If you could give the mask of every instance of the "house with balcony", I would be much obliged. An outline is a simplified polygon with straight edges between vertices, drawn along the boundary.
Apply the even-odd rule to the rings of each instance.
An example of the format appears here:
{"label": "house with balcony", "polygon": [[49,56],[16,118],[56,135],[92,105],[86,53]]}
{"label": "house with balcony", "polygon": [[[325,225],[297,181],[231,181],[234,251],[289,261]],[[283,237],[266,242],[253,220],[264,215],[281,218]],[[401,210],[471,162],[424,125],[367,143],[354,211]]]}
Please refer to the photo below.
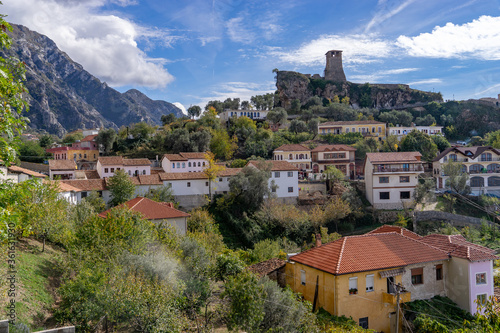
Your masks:
{"label": "house with balcony", "polygon": [[366,137],[373,137],[381,141],[385,139],[386,135],[386,125],[385,123],[372,120],[364,120],[362,121],[344,121],[330,122],[320,123],[318,126],[318,132],[320,135],[333,134],[362,133],[361,134]]}
{"label": "house with balcony", "polygon": [[354,179],[356,173],[355,162],[355,153],[356,149],[347,145],[339,144],[341,145],[320,145],[316,147],[311,151],[312,165],[313,173],[322,173],[326,170],[328,166],[333,166],[342,171],[348,179],[349,178]]}
{"label": "house with balcony", "polygon": [[52,179],[58,178],[62,180],[73,179],[75,178],[75,173],[77,169],[77,165],[75,161],[71,160],[49,160],[49,178]]}
{"label": "house with balcony", "polygon": [[161,165],[164,171],[168,173],[173,172],[173,173],[196,172],[202,172],[208,164],[208,162],[205,157],[205,153],[201,152],[181,152],[178,154],[164,154],[161,161]]}
{"label": "house with balcony", "polygon": [[126,159],[121,156],[109,156],[105,157],[99,157],[97,163],[96,170],[100,178],[110,177],[114,176],[115,172],[119,170],[123,170],[130,176],[147,175],[151,175],[151,161],[145,158],[131,159]]}
{"label": "house with balcony", "polygon": [[473,194],[477,195],[488,194],[500,196],[500,150],[489,146],[462,147],[455,146],[446,149],[437,156],[433,161],[433,175],[436,179],[436,185],[438,189],[443,189],[447,188],[446,181],[448,177],[444,172],[443,166],[449,161],[461,162],[462,166],[462,170],[469,175],[469,185]]}
{"label": "house with balcony", "polygon": [[414,190],[418,182],[418,176],[424,172],[424,170],[421,159],[422,155],[418,152],[386,152],[382,153],[367,153],[365,159],[364,168],[366,192],[366,197],[375,209],[402,209],[413,205],[413,200]]}
{"label": "house with balcony", "polygon": [[244,116],[254,120],[258,120],[262,121],[266,120],[269,111],[265,110],[225,110],[218,115],[221,120],[225,122],[226,122],[231,118],[238,118]]}
{"label": "house with balcony", "polygon": [[290,163],[300,170],[303,173],[312,171],[311,149],[304,145],[300,144],[286,144],[276,148],[273,152],[273,160],[278,161],[286,161]]}
{"label": "house with balcony", "polygon": [[[419,241],[395,232],[387,232],[353,236],[348,236],[289,257],[285,268],[286,280],[292,290],[301,294],[307,300],[313,303],[316,309],[322,307],[333,315],[351,317],[364,328],[382,332],[395,332],[396,324],[396,286],[401,285],[401,303],[446,294],[443,270],[449,259],[445,252]],[[439,270],[441,275],[435,272]]]}
{"label": "house with balcony", "polygon": [[46,149],[46,152],[54,154],[53,155],[54,160],[73,160],[77,165],[79,170],[91,170],[95,169],[97,160],[99,156],[99,149],[98,145],[95,140],[97,135],[91,135],[85,136],[82,140],[78,140],[69,146],[63,146]]}
{"label": "house with balcony", "polygon": [[403,126],[387,127],[387,135],[395,136],[400,140],[409,133],[414,130],[430,135],[443,135],[443,126],[417,126],[414,125],[410,126]]}

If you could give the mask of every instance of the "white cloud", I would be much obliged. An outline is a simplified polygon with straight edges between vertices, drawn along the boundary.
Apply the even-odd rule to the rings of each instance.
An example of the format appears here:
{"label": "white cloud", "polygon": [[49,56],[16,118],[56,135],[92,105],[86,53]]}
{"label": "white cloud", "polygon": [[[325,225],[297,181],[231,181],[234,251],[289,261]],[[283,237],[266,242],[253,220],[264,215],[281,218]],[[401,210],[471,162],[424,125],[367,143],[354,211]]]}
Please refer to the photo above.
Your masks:
{"label": "white cloud", "polygon": [[417,57],[446,58],[475,58],[485,60],[500,60],[500,17],[482,16],[477,19],[462,25],[456,25],[452,23],[448,23],[444,26],[434,28],[431,33],[423,33],[415,37],[400,36],[397,40],[397,45],[406,50],[409,55]]}
{"label": "white cloud", "polygon": [[[112,86],[136,85],[155,88],[164,87],[174,79],[162,65],[165,59],[159,61],[148,58],[145,52],[138,48],[137,41],[141,39],[158,38],[172,42],[166,38],[167,33],[138,26],[130,21],[111,14],[99,14],[99,9],[105,4],[107,0],[73,1],[35,0],[4,0],[4,11],[9,14],[7,19],[11,22],[24,25],[33,30],[46,35],[54,41],[60,49],[67,53],[73,60],[83,65],[86,70]],[[134,4],[136,1],[122,0],[112,0],[124,6]]]}
{"label": "white cloud", "polygon": [[249,44],[253,43],[256,37],[254,33],[247,29],[244,25],[244,19],[242,16],[230,19],[226,24],[227,32],[230,39],[234,42],[239,42],[245,44]]}
{"label": "white cloud", "polygon": [[179,102],[173,102],[175,103],[171,103],[180,109],[184,115],[188,115],[186,108]]}
{"label": "white cloud", "polygon": [[369,74],[349,75],[349,79],[354,82],[369,82],[373,83],[379,80],[382,80],[391,75],[397,75],[415,71],[420,70],[417,68],[400,68],[398,69],[393,69],[376,71],[376,72]]}
{"label": "white cloud", "polygon": [[399,69],[394,69],[381,71],[378,73],[385,75],[393,75],[402,74],[419,70],[419,68],[401,68]]}
{"label": "white cloud", "polygon": [[303,66],[322,65],[325,63],[325,53],[331,49],[343,50],[343,64],[364,63],[370,63],[391,56],[394,48],[392,43],[379,38],[375,35],[369,34],[364,35],[351,35],[347,36],[333,35],[325,35],[321,36],[317,39],[302,45],[296,50],[288,50],[271,49],[270,54],[279,57],[281,61]]}
{"label": "white cloud", "polygon": [[[383,8],[378,11],[367,25],[365,28],[365,33],[368,33],[375,26],[380,24],[385,21],[389,19],[400,12],[404,9],[416,0],[407,0],[393,8]],[[385,1],[379,1],[378,6],[383,7],[387,5]]]}
{"label": "white cloud", "polygon": [[200,40],[201,44],[201,46],[205,46],[209,43],[211,43],[217,41],[221,39],[222,38],[214,36],[210,36],[208,37],[199,37],[198,39]]}
{"label": "white cloud", "polygon": [[425,79],[408,83],[408,85],[432,84],[437,84],[442,83],[442,80],[438,78],[433,78],[431,79]]}

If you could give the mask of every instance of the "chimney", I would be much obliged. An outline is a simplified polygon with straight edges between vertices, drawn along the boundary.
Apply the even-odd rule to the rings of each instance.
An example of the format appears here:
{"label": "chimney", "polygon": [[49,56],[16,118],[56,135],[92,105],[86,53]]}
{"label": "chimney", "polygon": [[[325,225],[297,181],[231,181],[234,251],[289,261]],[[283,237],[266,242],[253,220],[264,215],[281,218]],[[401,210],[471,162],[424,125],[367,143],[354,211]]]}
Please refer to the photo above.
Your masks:
{"label": "chimney", "polygon": [[320,247],[322,244],[321,237],[321,233],[320,235],[319,233],[315,235],[316,239],[316,242],[315,247]]}

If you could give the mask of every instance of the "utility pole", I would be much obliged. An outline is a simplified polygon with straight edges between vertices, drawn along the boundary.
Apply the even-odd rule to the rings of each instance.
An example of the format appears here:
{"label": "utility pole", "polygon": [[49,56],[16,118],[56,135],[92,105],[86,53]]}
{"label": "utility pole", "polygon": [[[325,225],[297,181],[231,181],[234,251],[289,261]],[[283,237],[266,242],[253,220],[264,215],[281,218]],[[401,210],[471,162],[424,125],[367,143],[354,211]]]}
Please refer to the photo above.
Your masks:
{"label": "utility pole", "polygon": [[399,282],[396,286],[395,284],[396,298],[396,333],[399,333],[399,320],[400,302],[400,293],[403,288],[402,287],[400,283]]}

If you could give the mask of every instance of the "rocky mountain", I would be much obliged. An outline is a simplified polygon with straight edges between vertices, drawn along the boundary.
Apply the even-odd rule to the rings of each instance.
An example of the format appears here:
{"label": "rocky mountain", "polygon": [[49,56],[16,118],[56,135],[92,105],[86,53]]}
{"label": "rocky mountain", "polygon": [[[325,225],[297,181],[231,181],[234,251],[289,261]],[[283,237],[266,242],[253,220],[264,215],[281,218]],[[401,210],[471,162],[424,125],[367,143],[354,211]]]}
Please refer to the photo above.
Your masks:
{"label": "rocky mountain", "polygon": [[153,124],[160,124],[161,115],[173,113],[178,117],[182,117],[182,111],[171,103],[159,100],[152,100],[137,90],[133,89],[124,93],[120,93],[89,73],[79,64],[73,61],[67,54],[60,50],[54,42],[47,37],[20,25],[12,24],[13,30],[10,34],[13,39],[12,47],[4,52],[6,56],[14,56],[26,64],[26,85],[29,91],[30,111],[25,115],[31,120],[30,127],[40,129],[60,136],[66,133],[80,128],[111,127],[115,128],[132,123],[143,121]]}
{"label": "rocky mountain", "polygon": [[326,99],[332,100],[336,95],[340,98],[349,97],[351,105],[355,107],[371,107],[381,109],[385,109],[415,107],[420,105],[424,105],[432,101],[442,102],[442,97],[440,93],[426,92],[410,88],[408,85],[400,84],[358,84],[347,81],[337,82],[326,80],[318,75],[313,76],[290,71],[278,71],[276,84],[280,99],[281,106],[289,108],[293,100],[298,99],[303,104],[307,102],[311,97],[316,96]]}

